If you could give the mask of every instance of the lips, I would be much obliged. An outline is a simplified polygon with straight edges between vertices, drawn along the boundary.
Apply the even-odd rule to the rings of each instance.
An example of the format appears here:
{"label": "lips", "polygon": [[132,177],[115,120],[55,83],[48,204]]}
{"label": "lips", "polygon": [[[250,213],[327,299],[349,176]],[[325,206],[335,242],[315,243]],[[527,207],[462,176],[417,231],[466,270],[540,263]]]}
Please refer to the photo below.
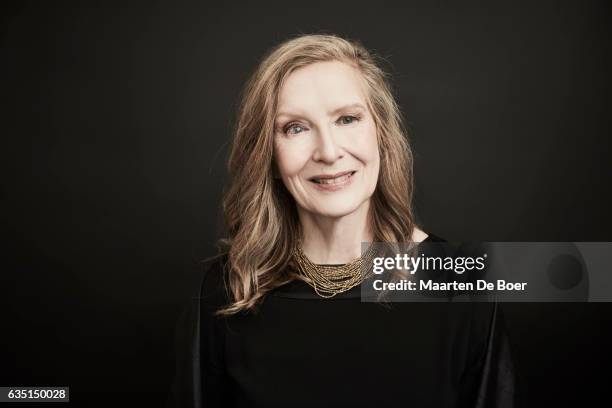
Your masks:
{"label": "lips", "polygon": [[330,175],[325,174],[317,175],[309,179],[309,181],[322,185],[326,185],[341,184],[347,181],[356,171],[346,171],[334,174],[328,174]]}

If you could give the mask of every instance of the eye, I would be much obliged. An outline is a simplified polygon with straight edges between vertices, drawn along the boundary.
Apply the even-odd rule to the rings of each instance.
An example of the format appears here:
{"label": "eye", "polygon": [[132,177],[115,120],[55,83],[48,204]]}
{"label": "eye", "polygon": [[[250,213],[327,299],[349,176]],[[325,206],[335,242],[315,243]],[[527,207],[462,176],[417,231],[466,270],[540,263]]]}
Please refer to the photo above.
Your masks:
{"label": "eye", "polygon": [[360,120],[360,118],[356,116],[350,115],[343,115],[338,119],[337,123],[344,125],[348,125],[358,121]]}
{"label": "eye", "polygon": [[289,134],[294,134],[292,135],[298,134],[304,131],[305,127],[297,123],[293,123],[291,124],[290,124],[284,129],[284,133]]}

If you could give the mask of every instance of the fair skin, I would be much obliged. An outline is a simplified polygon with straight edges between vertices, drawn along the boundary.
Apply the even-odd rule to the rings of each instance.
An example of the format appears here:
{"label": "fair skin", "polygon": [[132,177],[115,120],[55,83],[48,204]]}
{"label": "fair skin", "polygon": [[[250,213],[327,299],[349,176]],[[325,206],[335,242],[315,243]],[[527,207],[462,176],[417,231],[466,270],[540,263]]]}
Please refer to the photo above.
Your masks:
{"label": "fair skin", "polygon": [[[349,262],[361,256],[361,242],[373,242],[373,236],[368,220],[368,213],[378,178],[380,163],[375,122],[368,108],[365,89],[361,75],[357,69],[343,62],[332,61],[310,64],[291,73],[279,92],[278,106],[275,124],[274,153],[277,173],[296,202],[298,214],[303,230],[303,251],[312,262],[319,264],[340,264]],[[426,238],[427,234],[415,228],[413,240],[419,242]]]}

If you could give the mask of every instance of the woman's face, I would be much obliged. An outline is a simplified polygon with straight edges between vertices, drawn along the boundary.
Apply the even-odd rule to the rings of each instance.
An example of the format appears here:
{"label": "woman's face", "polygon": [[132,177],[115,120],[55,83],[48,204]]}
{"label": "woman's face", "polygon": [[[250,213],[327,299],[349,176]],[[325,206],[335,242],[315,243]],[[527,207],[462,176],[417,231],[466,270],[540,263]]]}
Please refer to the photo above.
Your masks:
{"label": "woman's face", "polygon": [[368,202],[376,187],[380,165],[375,123],[367,107],[365,90],[359,71],[345,63],[334,61],[315,63],[292,72],[280,90],[275,125],[275,143],[274,153],[278,174],[300,209],[314,215],[333,217],[341,217],[353,212]]}

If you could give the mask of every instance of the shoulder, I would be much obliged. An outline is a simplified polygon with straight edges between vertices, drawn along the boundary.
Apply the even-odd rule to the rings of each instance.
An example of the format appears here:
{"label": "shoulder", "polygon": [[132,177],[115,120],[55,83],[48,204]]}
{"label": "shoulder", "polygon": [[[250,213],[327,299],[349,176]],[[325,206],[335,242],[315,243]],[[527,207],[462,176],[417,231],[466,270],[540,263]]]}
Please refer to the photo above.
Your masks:
{"label": "shoulder", "polygon": [[427,242],[441,242],[446,243],[447,241],[447,240],[435,234],[431,233],[430,232],[425,240]]}
{"label": "shoulder", "polygon": [[427,239],[429,235],[422,230],[417,227],[414,227],[412,235],[412,241],[415,242],[421,242]]}
{"label": "shoulder", "polygon": [[446,242],[446,240],[430,232],[428,233],[417,227],[416,226],[413,230],[412,239],[413,242]]}
{"label": "shoulder", "polygon": [[220,254],[213,257],[200,261],[200,283],[197,296],[200,301],[212,309],[221,307],[228,303],[228,297],[226,287],[226,269],[228,261],[228,254]]}

